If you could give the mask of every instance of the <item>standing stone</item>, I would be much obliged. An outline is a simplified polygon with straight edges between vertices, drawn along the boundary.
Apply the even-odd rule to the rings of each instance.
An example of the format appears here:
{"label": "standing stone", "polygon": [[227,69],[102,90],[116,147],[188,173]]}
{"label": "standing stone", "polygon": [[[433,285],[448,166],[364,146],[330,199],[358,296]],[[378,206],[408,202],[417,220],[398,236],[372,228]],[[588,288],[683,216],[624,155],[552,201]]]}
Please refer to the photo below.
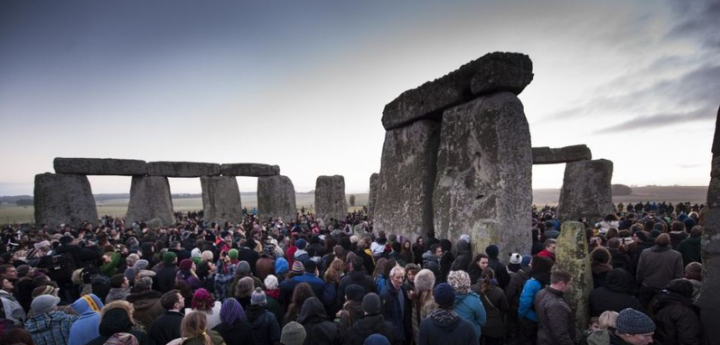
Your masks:
{"label": "standing stone", "polygon": [[561,222],[570,221],[576,221],[585,217],[589,222],[596,222],[613,212],[612,193],[611,183],[613,171],[613,163],[608,160],[600,159],[567,163],[558,206],[558,217]]}
{"label": "standing stone", "polygon": [[532,153],[529,127],[521,101],[512,93],[504,92],[482,97],[444,112],[437,162],[437,174],[433,198],[433,207],[436,237],[455,240],[462,234],[470,234],[475,252],[483,252],[488,245],[497,244],[501,251],[500,258],[508,258],[510,253],[530,253],[530,241],[532,194],[531,180],[532,172]]}
{"label": "standing stone", "polygon": [[344,177],[339,175],[332,176],[319,176],[316,181],[315,198],[315,212],[317,217],[321,218],[326,222],[331,219],[344,220],[347,215],[347,203],[345,195],[345,186]]}
{"label": "standing stone", "polygon": [[562,224],[561,230],[556,249],[556,263],[554,267],[563,269],[569,272],[573,275],[573,287],[571,292],[567,296],[571,307],[575,316],[576,328],[583,330],[588,328],[589,316],[589,307],[587,303],[590,293],[594,287],[588,249],[588,244],[585,229],[583,223],[573,221],[569,221]]}
{"label": "standing stone", "polygon": [[242,214],[241,197],[236,178],[231,176],[206,176],[200,178],[202,191],[202,198],[204,215],[204,219],[221,223],[227,221],[235,223],[241,222],[243,218]]}
{"label": "standing stone", "polygon": [[377,191],[378,186],[379,174],[377,173],[373,173],[370,178],[370,186],[368,200],[368,218],[372,220],[374,214],[374,210],[376,202],[378,190]]}
{"label": "standing stone", "polygon": [[140,160],[118,159],[82,158],[66,158],[56,157],[53,163],[55,172],[59,173],[89,175],[145,175],[147,172],[147,162]]}
{"label": "standing stone", "polygon": [[35,223],[40,224],[46,223],[51,227],[55,227],[61,224],[68,224],[75,228],[79,228],[84,221],[96,224],[98,217],[96,205],[87,176],[80,175],[43,173],[35,176],[34,187],[34,205]]}
{"label": "standing stone", "polygon": [[427,120],[422,120],[405,127],[390,130],[386,132],[381,161],[381,167],[376,188],[375,204],[373,210],[374,231],[384,231],[388,233],[403,234],[411,238],[433,233],[432,197],[436,172],[435,168],[440,134],[440,123]]}
{"label": "standing stone", "polygon": [[287,176],[279,175],[274,176],[258,177],[258,187],[257,191],[259,219],[264,220],[271,218],[280,218],[283,222],[288,223],[296,220],[297,216],[296,198],[294,186],[292,182]]}
{"label": "standing stone", "polygon": [[128,225],[136,221],[143,222],[156,221],[165,226],[171,225],[175,222],[169,182],[167,177],[159,176],[133,176],[131,184],[130,197],[126,219]]}

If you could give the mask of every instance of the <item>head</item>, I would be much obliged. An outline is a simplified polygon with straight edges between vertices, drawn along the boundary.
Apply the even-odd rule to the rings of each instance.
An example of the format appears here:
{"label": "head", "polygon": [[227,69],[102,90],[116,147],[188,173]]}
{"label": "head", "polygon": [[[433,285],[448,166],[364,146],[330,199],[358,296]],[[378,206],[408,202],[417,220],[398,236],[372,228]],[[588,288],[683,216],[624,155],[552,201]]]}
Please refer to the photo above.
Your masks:
{"label": "head", "polygon": [[608,264],[612,261],[612,257],[610,253],[606,248],[602,247],[598,247],[594,249],[593,249],[591,253],[590,252],[591,260],[592,264]]}
{"label": "head", "polygon": [[194,292],[192,301],[191,305],[194,310],[208,311],[212,309],[214,305],[215,301],[211,294],[204,288],[200,288]]}
{"label": "head", "polygon": [[303,345],[305,341],[307,334],[305,329],[302,325],[295,321],[291,321],[282,328],[281,336],[280,341],[283,345]]}
{"label": "head", "polygon": [[178,311],[185,307],[185,300],[179,290],[171,290],[163,295],[160,299],[160,303],[163,308],[169,311],[171,310]]}
{"label": "head", "polygon": [[[206,314],[202,312],[193,311],[188,314],[184,316],[181,323],[180,332],[182,337],[187,338],[192,338],[203,337],[207,340],[209,338],[206,332],[207,318]],[[208,343],[206,340],[204,343]]]}
{"label": "head", "polygon": [[235,297],[242,298],[251,297],[252,294],[255,288],[253,278],[249,277],[242,277],[238,282],[236,286]]}
{"label": "head", "polygon": [[551,253],[555,253],[557,242],[555,239],[549,238],[551,239],[547,239],[544,243],[544,249],[549,252]]}
{"label": "head", "polygon": [[221,321],[227,324],[231,325],[240,320],[245,319],[244,311],[242,307],[236,299],[232,298],[228,298],[223,301],[220,314]]}
{"label": "head", "polygon": [[686,279],[690,279],[700,281],[702,281],[702,264],[697,262],[692,262],[685,267],[684,274],[684,278]]}
{"label": "head", "polygon": [[267,301],[265,292],[259,287],[254,290],[254,291],[251,296],[251,305],[256,305],[263,306],[263,307],[267,305]]}
{"label": "head", "polygon": [[656,237],[655,242],[656,245],[664,247],[670,245],[671,241],[670,237],[667,233],[663,233],[659,235]]}
{"label": "head", "polygon": [[455,302],[456,293],[453,287],[446,283],[440,283],[434,288],[433,292],[433,296],[440,309],[453,309]]}
{"label": "head", "polygon": [[377,314],[381,312],[381,305],[382,307],[381,301],[378,295],[374,293],[367,293],[363,298],[362,303],[362,307],[363,311],[366,315],[373,314]]}
{"label": "head", "polygon": [[15,266],[8,264],[4,265],[0,265],[0,278],[5,278],[11,281],[14,281],[18,279],[18,272]]}
{"label": "head", "polygon": [[129,286],[129,282],[127,278],[126,278],[124,274],[117,274],[110,278],[110,287],[113,288],[128,288]]}
{"label": "head", "polygon": [[314,296],[314,293],[311,286],[307,283],[303,282],[297,285],[293,291],[292,299],[291,303],[296,304],[299,309],[303,302],[307,299]]}
{"label": "head", "polygon": [[270,291],[279,289],[279,283],[277,277],[273,275],[268,275],[263,282],[267,290]]}
{"label": "head", "polygon": [[422,269],[416,274],[414,284],[415,282],[415,288],[417,292],[431,291],[435,285],[435,278],[434,274],[431,270],[427,269]]}
{"label": "head", "polygon": [[618,313],[614,311],[606,311],[602,313],[598,319],[598,328],[601,329],[615,328],[616,318],[617,320]]}
{"label": "head", "polygon": [[573,276],[568,271],[561,269],[551,272],[551,283],[550,287],[556,290],[566,293],[572,290],[572,280]]}
{"label": "head", "polygon": [[481,253],[475,256],[473,260],[473,263],[482,271],[486,268],[487,268],[489,263],[489,259],[488,255]]}
{"label": "head", "polygon": [[410,263],[405,266],[406,274],[406,279],[410,282],[414,282],[415,277],[418,271],[419,271],[419,267],[412,263]]}
{"label": "head", "polygon": [[405,275],[405,269],[400,266],[394,266],[391,270],[389,276],[390,281],[391,280],[392,284],[395,289],[398,289],[402,286]]}
{"label": "head", "polygon": [[470,292],[471,284],[470,278],[467,272],[458,270],[460,271],[450,271],[447,280],[449,285],[454,289],[455,293],[460,294],[466,294]]}
{"label": "head", "polygon": [[634,345],[646,345],[652,343],[655,326],[653,320],[644,313],[630,308],[626,308],[619,313],[616,319],[615,326],[615,334],[627,343]]}
{"label": "head", "polygon": [[6,278],[2,278],[1,281],[2,281],[2,285],[0,288],[5,291],[8,292],[12,292],[14,288],[14,286],[12,282],[8,279]]}

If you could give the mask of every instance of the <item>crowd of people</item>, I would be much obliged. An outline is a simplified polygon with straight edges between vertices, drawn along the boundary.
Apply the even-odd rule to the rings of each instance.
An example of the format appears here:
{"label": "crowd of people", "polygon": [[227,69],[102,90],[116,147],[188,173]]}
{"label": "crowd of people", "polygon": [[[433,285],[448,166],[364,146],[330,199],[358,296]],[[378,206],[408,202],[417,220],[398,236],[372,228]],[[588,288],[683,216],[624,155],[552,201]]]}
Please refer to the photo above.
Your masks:
{"label": "crowd of people", "polygon": [[363,211],[349,213],[345,219],[324,221],[303,210],[293,220],[260,219],[252,212],[244,212],[243,222],[218,224],[202,220],[202,212],[178,213],[174,226],[156,227],[141,223],[126,224],[122,218],[105,216],[96,223],[84,222],[80,227],[39,225],[5,226],[0,247],[0,345],[190,344],[209,345],[253,344],[257,345],[390,344],[396,345],[513,344],[702,344],[704,340],[696,300],[702,282],[700,248],[703,206],[696,205],[655,213],[652,208],[619,206],[615,212],[586,225],[594,288],[588,301],[591,317],[589,330],[576,329],[576,317],[564,297],[572,288],[573,275],[555,264],[555,250],[562,227],[552,207],[533,208],[532,250],[501,259],[498,244],[477,248],[466,233],[453,242],[426,234],[416,237],[399,229],[391,233],[373,230],[372,222]]}

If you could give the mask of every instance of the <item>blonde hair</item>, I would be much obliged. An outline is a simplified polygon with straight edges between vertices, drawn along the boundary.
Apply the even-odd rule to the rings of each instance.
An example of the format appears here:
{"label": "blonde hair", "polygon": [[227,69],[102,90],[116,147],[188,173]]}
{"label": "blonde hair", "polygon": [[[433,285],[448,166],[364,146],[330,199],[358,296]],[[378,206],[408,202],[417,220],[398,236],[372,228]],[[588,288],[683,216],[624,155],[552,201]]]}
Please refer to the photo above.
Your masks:
{"label": "blonde hair", "polygon": [[184,316],[182,320],[181,325],[180,333],[183,338],[194,338],[203,337],[203,343],[206,345],[213,345],[211,338],[206,334],[207,317],[204,313],[195,311],[193,311],[188,314]]}
{"label": "blonde hair", "polygon": [[599,316],[598,321],[599,328],[602,329],[615,328],[616,320],[618,316],[618,313],[614,311],[605,311]]}

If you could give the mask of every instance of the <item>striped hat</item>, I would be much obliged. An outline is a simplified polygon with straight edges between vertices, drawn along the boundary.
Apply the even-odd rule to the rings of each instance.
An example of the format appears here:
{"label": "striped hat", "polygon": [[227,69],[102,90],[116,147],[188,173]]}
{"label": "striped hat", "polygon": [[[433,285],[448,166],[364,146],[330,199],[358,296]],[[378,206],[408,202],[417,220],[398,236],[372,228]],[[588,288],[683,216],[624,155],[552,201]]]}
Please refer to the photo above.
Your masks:
{"label": "striped hat", "polygon": [[297,274],[304,274],[305,270],[302,262],[298,261],[294,261],[293,265],[292,266],[292,273]]}

